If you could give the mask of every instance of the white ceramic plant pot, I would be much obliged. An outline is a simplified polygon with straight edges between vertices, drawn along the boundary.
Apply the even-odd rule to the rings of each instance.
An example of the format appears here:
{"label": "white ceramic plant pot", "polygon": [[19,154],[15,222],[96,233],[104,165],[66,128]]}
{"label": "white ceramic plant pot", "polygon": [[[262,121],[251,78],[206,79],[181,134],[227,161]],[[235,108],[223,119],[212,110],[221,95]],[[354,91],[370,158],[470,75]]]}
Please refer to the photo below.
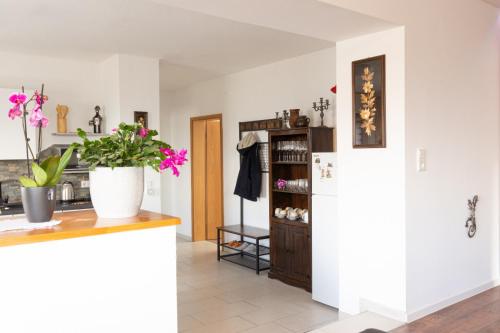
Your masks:
{"label": "white ceramic plant pot", "polygon": [[93,171],[89,171],[90,188],[91,200],[97,215],[102,218],[124,218],[136,216],[140,209],[142,203],[144,191],[144,169],[139,167],[117,167],[113,169],[106,167],[98,167]]}

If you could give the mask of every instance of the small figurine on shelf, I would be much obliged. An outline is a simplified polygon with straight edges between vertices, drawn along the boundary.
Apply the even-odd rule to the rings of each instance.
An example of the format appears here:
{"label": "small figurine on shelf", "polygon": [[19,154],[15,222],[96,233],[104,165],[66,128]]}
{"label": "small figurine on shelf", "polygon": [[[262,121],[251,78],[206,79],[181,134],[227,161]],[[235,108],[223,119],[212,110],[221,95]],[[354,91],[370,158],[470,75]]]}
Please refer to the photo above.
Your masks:
{"label": "small figurine on shelf", "polygon": [[102,117],[100,114],[100,110],[101,110],[100,106],[95,106],[94,111],[95,109],[95,114],[93,118],[89,121],[89,126],[93,126],[93,133],[98,134],[102,133]]}
{"label": "small figurine on shelf", "polygon": [[67,115],[69,111],[69,107],[65,105],[60,105],[58,104],[56,108],[57,118],[57,132],[60,133],[67,133]]}

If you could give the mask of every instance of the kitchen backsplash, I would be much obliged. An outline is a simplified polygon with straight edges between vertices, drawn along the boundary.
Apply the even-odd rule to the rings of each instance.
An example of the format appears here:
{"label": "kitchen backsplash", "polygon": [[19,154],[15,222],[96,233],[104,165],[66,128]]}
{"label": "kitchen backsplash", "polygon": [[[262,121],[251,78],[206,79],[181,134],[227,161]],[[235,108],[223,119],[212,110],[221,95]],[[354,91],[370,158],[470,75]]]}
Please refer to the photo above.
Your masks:
{"label": "kitchen backsplash", "polygon": [[[5,199],[8,195],[8,202],[21,202],[20,186],[17,180],[21,175],[27,175],[27,165],[25,160],[0,160],[0,182],[2,182],[1,188],[2,192],[2,198]],[[81,188],[81,181],[90,179],[87,172],[82,174],[63,174],[60,182],[69,181],[74,185],[75,199],[84,198],[90,198],[89,188]],[[57,199],[60,199],[61,186],[57,185]]]}

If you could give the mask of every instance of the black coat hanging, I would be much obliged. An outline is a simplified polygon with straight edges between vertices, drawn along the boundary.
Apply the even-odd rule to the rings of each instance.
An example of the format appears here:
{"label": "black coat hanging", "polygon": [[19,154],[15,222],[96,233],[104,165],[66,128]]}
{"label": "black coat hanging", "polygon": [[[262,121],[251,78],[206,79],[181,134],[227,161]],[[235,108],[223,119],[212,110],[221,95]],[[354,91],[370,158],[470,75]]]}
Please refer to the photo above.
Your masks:
{"label": "black coat hanging", "polygon": [[234,194],[238,195],[243,198],[253,201],[257,201],[257,199],[260,195],[261,189],[261,175],[259,151],[259,146],[255,134],[249,133],[240,142],[237,147],[238,152],[240,153],[241,161],[240,168],[234,192]]}

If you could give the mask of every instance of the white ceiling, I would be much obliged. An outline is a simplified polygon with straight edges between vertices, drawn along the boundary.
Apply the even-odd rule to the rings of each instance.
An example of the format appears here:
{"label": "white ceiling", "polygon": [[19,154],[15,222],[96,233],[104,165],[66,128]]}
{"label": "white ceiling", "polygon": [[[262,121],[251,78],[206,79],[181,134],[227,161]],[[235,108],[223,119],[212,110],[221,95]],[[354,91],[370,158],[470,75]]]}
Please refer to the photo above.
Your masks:
{"label": "white ceiling", "polygon": [[161,89],[174,89],[216,76],[231,73],[334,46],[335,41],[356,35],[387,29],[391,24],[321,3],[315,0],[292,0],[274,0],[63,0],[0,0],[0,13],[10,13],[0,17],[0,51],[5,51],[99,61],[112,54],[121,53],[161,58]]}

